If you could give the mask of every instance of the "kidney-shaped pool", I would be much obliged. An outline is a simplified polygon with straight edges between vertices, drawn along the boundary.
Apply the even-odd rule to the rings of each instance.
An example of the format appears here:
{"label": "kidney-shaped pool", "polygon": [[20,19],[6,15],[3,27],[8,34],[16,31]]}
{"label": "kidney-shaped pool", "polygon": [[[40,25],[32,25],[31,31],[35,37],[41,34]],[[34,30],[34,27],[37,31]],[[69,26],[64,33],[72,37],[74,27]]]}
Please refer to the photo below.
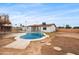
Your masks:
{"label": "kidney-shaped pool", "polygon": [[45,35],[42,33],[28,33],[24,35],[19,38],[28,39],[37,39],[43,37]]}
{"label": "kidney-shaped pool", "polygon": [[31,41],[36,40],[40,40],[45,38],[49,36],[44,33],[38,32],[34,32],[32,33],[26,33],[15,38],[18,39],[28,40]]}

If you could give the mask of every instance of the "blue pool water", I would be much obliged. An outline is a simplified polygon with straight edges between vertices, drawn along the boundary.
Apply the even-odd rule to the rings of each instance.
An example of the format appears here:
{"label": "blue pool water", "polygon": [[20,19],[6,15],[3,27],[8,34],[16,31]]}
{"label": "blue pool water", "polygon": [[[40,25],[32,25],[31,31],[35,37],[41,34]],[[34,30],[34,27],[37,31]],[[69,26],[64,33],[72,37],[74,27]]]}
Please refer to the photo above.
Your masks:
{"label": "blue pool water", "polygon": [[31,39],[29,40],[33,39],[36,39],[41,38],[45,35],[42,33],[28,33],[22,36],[21,37],[21,38],[26,39]]}

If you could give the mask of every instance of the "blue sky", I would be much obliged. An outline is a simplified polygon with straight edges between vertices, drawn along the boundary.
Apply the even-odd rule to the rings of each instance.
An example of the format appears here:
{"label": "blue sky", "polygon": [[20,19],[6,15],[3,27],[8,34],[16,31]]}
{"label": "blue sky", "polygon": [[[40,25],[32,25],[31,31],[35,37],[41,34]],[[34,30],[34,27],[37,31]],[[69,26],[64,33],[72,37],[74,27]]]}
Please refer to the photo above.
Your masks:
{"label": "blue sky", "polygon": [[10,20],[11,20],[13,27],[15,24],[19,24],[17,25],[22,24],[26,25],[37,24],[41,24],[43,22],[50,23],[54,23],[58,26],[66,26],[64,25],[68,24],[72,26],[79,26],[79,4],[75,3],[77,4],[70,4],[64,3],[66,4],[62,3],[63,4],[59,3],[55,4],[57,3],[43,3],[45,4],[41,3],[29,3],[23,4],[25,3],[21,4],[23,3],[3,3],[1,4],[0,5],[0,13],[8,14],[10,16]]}

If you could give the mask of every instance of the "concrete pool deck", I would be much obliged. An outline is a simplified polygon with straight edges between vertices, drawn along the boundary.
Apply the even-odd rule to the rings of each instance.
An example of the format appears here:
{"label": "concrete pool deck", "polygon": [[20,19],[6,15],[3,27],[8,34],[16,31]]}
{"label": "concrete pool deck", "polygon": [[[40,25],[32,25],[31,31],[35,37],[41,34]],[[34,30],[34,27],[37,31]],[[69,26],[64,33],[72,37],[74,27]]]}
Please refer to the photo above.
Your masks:
{"label": "concrete pool deck", "polygon": [[[16,35],[15,39],[17,40],[5,46],[2,47],[5,48],[11,48],[20,49],[24,49],[29,45],[30,41],[35,41],[45,39],[46,37],[50,37],[44,33],[45,36],[41,38],[37,39],[30,40],[26,40],[19,37],[26,34],[27,33],[21,33],[17,35]],[[13,36],[14,36],[14,35],[13,34]]]}
{"label": "concrete pool deck", "polygon": [[17,40],[3,47],[6,48],[13,48],[20,49],[24,49],[29,45],[30,41],[22,40]]}

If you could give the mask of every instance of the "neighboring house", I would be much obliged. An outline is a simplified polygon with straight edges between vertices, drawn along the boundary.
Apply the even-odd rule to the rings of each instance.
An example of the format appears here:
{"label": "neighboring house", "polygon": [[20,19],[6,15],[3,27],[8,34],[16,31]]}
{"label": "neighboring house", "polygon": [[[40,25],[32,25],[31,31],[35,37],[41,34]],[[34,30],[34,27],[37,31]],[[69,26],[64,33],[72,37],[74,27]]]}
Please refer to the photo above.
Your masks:
{"label": "neighboring house", "polygon": [[28,30],[27,27],[27,26],[20,27],[23,29],[21,30],[26,32]]}
{"label": "neighboring house", "polygon": [[4,15],[0,15],[0,32],[7,32],[11,31],[12,26],[11,25],[11,21],[10,23],[9,17],[10,16],[6,15],[2,14]]}
{"label": "neighboring house", "polygon": [[40,24],[38,25],[31,25],[27,26],[27,31],[30,32],[55,32],[56,30],[56,25],[54,24]]}

